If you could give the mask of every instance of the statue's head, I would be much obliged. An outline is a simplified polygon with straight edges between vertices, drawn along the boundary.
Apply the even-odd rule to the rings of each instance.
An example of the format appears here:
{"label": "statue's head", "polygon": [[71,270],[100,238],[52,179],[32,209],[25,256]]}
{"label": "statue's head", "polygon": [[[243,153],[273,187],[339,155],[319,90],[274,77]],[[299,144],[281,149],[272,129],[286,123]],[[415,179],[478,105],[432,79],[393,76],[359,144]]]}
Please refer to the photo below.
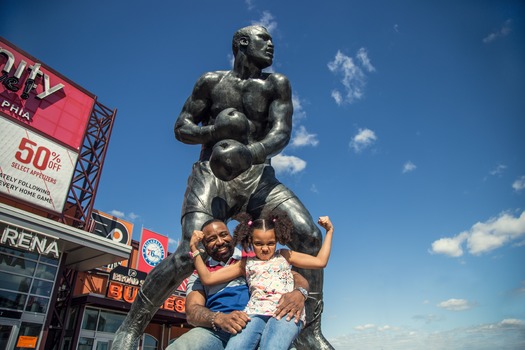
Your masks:
{"label": "statue's head", "polygon": [[232,42],[232,49],[235,59],[238,59],[240,53],[259,67],[262,69],[270,66],[273,62],[274,48],[271,36],[265,27],[257,25],[245,27],[240,29],[234,34]]}

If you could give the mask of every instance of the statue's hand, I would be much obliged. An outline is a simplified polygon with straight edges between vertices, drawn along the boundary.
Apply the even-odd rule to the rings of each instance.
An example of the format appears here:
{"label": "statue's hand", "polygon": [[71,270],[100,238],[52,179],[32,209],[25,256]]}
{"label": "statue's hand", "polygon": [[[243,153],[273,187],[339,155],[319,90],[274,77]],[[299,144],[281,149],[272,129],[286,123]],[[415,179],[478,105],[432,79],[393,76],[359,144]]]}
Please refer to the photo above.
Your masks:
{"label": "statue's hand", "polygon": [[190,245],[191,251],[194,251],[198,249],[197,247],[199,242],[201,242],[204,237],[204,233],[203,232],[198,230],[194,230],[190,241]]}
{"label": "statue's hand", "polygon": [[247,145],[248,135],[250,128],[247,117],[243,113],[238,111],[234,108],[227,108],[220,112],[217,116],[213,125],[213,132],[212,132],[215,141],[219,141],[227,139],[233,139]]}
{"label": "statue's hand", "polygon": [[232,180],[251,167],[252,163],[252,155],[247,146],[233,139],[229,139],[220,141],[215,144],[209,161],[211,169],[215,176],[221,180],[226,181]]}

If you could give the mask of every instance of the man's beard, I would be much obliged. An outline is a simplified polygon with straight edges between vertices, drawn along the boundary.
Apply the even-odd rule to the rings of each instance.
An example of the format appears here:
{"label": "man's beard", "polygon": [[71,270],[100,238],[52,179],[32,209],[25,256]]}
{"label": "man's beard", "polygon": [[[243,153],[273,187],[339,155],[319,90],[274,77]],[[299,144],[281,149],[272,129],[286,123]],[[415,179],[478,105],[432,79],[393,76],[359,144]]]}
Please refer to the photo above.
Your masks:
{"label": "man's beard", "polygon": [[[209,253],[210,256],[216,260],[226,260],[230,258],[233,253],[233,246],[230,242],[230,244],[225,244],[221,246],[217,247],[214,247]],[[227,250],[223,252],[219,253],[219,249],[220,250],[224,248],[228,249]]]}

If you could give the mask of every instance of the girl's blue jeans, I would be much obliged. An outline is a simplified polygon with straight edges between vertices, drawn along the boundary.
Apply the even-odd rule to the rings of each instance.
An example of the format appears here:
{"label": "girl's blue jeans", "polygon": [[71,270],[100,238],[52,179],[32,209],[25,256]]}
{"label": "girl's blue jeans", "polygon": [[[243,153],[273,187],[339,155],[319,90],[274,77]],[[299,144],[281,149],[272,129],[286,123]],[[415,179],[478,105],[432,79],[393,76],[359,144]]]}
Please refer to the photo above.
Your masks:
{"label": "girl's blue jeans", "polygon": [[294,319],[287,321],[286,318],[277,319],[271,316],[255,315],[250,315],[251,320],[243,330],[239,333],[230,337],[225,350],[238,350],[257,349],[257,345],[260,341],[259,350],[288,350],[295,338],[299,335],[302,325],[302,321],[295,323]]}

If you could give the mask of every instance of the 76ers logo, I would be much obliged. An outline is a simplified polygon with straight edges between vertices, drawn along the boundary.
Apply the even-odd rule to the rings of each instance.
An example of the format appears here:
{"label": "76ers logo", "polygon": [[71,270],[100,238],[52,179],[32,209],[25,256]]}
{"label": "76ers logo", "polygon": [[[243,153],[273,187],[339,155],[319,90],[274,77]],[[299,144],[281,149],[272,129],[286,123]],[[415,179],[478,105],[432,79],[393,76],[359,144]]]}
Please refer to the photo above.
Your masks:
{"label": "76ers logo", "polygon": [[146,263],[154,268],[165,256],[165,252],[164,248],[160,242],[156,239],[150,238],[143,244],[142,251],[142,255]]}

